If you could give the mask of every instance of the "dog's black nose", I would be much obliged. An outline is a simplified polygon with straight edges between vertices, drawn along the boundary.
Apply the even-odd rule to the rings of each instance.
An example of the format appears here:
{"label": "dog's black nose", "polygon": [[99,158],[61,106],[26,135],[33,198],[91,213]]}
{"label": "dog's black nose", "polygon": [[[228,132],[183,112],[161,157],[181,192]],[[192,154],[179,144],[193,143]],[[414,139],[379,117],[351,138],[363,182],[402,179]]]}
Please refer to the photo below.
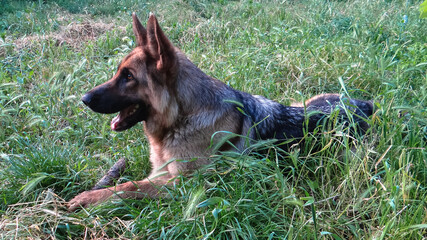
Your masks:
{"label": "dog's black nose", "polygon": [[87,106],[89,106],[90,102],[91,104],[92,99],[92,95],[90,94],[85,94],[81,99],[83,103]]}

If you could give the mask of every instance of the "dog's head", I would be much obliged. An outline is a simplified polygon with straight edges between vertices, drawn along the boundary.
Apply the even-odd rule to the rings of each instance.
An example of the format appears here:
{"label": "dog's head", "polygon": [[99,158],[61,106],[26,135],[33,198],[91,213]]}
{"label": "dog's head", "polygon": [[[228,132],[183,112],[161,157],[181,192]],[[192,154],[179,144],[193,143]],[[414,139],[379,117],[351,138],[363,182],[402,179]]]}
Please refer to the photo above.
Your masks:
{"label": "dog's head", "polygon": [[176,102],[171,93],[173,91],[177,74],[177,60],[175,49],[164,34],[159,25],[155,16],[151,13],[148,21],[146,30],[142,25],[135,14],[133,14],[133,30],[136,37],[137,47],[129,54],[125,57],[119,65],[116,73],[110,80],[94,88],[85,94],[82,98],[83,103],[90,107],[93,111],[106,114],[119,112],[118,116],[114,117],[111,123],[111,128],[116,131],[122,131],[130,128],[137,123],[148,119],[152,115],[162,115],[163,121],[167,121],[177,114],[176,106]]}

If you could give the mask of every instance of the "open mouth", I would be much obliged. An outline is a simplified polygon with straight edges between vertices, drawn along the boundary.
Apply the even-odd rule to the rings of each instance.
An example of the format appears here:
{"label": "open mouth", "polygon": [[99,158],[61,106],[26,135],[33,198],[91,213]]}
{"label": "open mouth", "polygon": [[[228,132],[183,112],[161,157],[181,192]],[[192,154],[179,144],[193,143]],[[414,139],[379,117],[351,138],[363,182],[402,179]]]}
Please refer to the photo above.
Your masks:
{"label": "open mouth", "polygon": [[115,131],[122,131],[130,128],[136,124],[137,123],[144,120],[145,115],[146,107],[141,105],[142,104],[133,104],[128,107],[120,111],[118,115],[111,120],[111,129]]}

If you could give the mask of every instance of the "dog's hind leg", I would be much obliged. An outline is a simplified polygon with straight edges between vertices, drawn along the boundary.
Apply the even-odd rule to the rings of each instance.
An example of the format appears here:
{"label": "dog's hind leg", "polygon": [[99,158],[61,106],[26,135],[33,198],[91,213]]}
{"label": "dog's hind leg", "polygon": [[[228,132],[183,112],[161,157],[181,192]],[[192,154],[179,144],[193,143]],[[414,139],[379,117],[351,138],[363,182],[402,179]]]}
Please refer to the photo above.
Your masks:
{"label": "dog's hind leg", "polygon": [[357,127],[352,130],[356,130],[360,134],[364,134],[370,127],[366,119],[373,114],[373,103],[369,101],[348,98],[344,96],[337,94],[322,94],[309,99],[304,103],[308,111],[320,111],[326,114],[330,114],[338,106],[340,110],[340,114],[345,120],[348,124],[351,121],[356,124]]}

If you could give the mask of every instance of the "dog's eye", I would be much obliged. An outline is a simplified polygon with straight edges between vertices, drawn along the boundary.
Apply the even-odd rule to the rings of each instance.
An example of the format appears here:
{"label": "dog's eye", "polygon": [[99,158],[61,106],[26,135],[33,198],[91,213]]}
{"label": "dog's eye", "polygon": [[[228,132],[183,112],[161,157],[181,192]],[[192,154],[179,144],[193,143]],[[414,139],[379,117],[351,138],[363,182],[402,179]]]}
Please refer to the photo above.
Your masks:
{"label": "dog's eye", "polygon": [[127,78],[127,80],[133,80],[133,78],[132,74],[128,73]]}

